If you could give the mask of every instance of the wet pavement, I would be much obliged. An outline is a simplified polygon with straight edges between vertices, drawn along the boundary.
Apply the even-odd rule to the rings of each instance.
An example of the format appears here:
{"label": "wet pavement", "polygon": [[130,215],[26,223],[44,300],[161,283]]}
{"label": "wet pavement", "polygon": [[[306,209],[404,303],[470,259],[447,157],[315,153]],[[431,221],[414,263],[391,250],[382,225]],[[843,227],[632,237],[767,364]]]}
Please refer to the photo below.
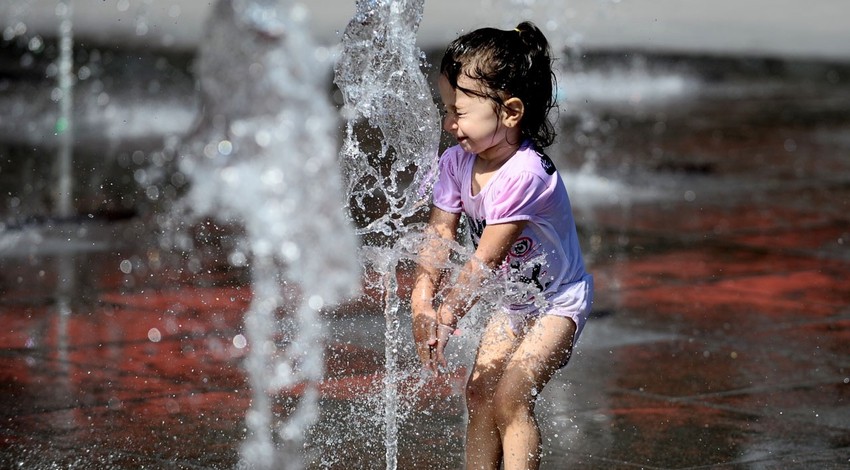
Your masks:
{"label": "wet pavement", "polygon": [[[543,392],[537,409],[544,436],[544,468],[622,468],[673,469],[714,468],[849,468],[850,460],[850,120],[841,110],[850,109],[848,78],[813,83],[789,72],[781,80],[737,79],[731,92],[726,81],[699,85],[699,94],[679,101],[625,104],[620,111],[594,109],[595,127],[576,136],[559,157],[561,169],[566,169],[590,269],[596,276],[596,305],[572,361]],[[193,275],[161,266],[162,249],[127,235],[148,230],[138,220],[112,221],[97,220],[16,229],[3,233],[0,263],[0,468],[233,468],[237,463],[249,396],[242,367],[245,349],[238,340],[251,292],[242,272],[195,267]],[[327,378],[322,387],[322,415],[307,444],[308,468],[385,468],[380,415],[384,322],[379,304],[369,297],[328,313]],[[398,468],[461,468],[463,360],[457,359],[455,375],[420,392],[402,423]],[[276,409],[283,415],[298,389],[281,393]],[[593,174],[580,171],[592,147],[597,164]]]}

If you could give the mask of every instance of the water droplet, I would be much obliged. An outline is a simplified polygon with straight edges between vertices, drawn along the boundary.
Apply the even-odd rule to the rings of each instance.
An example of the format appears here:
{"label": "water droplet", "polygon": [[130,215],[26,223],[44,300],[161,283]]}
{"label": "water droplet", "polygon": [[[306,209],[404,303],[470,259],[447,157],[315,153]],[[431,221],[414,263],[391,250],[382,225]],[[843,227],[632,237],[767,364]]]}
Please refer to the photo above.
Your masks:
{"label": "water droplet", "polygon": [[261,147],[267,147],[271,142],[271,135],[269,132],[260,130],[256,133],[254,137],[257,144]]}
{"label": "water droplet", "polygon": [[29,50],[36,53],[41,52],[44,46],[44,42],[40,36],[33,36],[30,40],[28,44]]}
{"label": "water droplet", "polygon": [[232,342],[235,348],[242,349],[247,346],[247,340],[244,335],[240,334],[238,334],[233,338]]}
{"label": "water droplet", "polygon": [[230,155],[233,149],[232,143],[228,140],[223,140],[218,143],[217,150],[220,154],[226,156]]}
{"label": "water droplet", "polygon": [[148,332],[147,336],[150,341],[156,343],[160,342],[162,338],[161,332],[156,328],[151,328]]}
{"label": "water droplet", "polygon": [[275,186],[279,185],[283,182],[284,176],[283,171],[279,168],[271,168],[263,173],[261,177],[263,183],[269,186]]}
{"label": "water droplet", "polygon": [[87,79],[91,76],[91,69],[87,66],[84,65],[79,68],[77,75],[79,80],[83,81]]}
{"label": "water droplet", "polygon": [[324,305],[324,300],[321,296],[317,295],[314,295],[309,298],[308,303],[308,304],[312,309],[317,310],[321,309]]}
{"label": "water droplet", "polygon": [[281,252],[285,259],[289,261],[297,261],[300,257],[300,250],[298,246],[294,243],[290,242],[286,242],[281,245]]}
{"label": "water droplet", "polygon": [[130,274],[132,271],[132,264],[130,260],[125,259],[120,262],[119,269],[125,274]]}
{"label": "water droplet", "polygon": [[793,152],[797,149],[797,145],[795,140],[790,138],[785,140],[784,145],[784,149],[789,153]]}
{"label": "water droplet", "polygon": [[[235,267],[242,267],[246,266],[247,262],[247,258],[245,254],[240,251],[236,251],[231,253],[228,260],[231,265]],[[232,302],[232,297],[231,300]]]}
{"label": "water droplet", "polygon": [[64,133],[68,128],[68,121],[65,117],[61,117],[56,121],[55,130],[55,134],[58,135]]}

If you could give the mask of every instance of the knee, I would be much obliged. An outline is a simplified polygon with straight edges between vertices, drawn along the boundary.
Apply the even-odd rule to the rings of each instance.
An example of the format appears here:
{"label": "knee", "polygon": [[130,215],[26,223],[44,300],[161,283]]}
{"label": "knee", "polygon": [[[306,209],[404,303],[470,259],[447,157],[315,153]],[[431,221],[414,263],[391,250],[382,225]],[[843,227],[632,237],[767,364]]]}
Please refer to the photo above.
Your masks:
{"label": "knee", "polygon": [[477,412],[481,412],[493,406],[493,399],[492,401],[493,391],[488,385],[485,380],[478,378],[470,378],[466,385],[466,400],[467,408],[470,413]]}
{"label": "knee", "polygon": [[533,398],[514,387],[509,386],[505,384],[501,384],[496,389],[492,399],[492,404],[494,411],[494,417],[499,428],[504,429],[512,423],[519,421],[526,422],[533,412]]}

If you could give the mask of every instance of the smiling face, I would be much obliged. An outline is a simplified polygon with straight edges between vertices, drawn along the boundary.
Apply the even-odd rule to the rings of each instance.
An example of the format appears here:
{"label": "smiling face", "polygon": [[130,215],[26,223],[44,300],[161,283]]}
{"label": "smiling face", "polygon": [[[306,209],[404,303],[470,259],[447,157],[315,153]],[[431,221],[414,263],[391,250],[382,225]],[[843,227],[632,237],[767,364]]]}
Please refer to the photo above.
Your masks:
{"label": "smiling face", "polygon": [[509,105],[515,99],[506,101],[506,105],[498,109],[490,99],[466,93],[461,89],[478,90],[478,85],[471,79],[463,75],[458,78],[458,88],[453,88],[447,78],[441,74],[438,81],[438,86],[446,114],[443,125],[444,130],[452,135],[464,150],[489,160],[512,154],[520,144],[520,132],[518,124],[521,112],[515,113]]}

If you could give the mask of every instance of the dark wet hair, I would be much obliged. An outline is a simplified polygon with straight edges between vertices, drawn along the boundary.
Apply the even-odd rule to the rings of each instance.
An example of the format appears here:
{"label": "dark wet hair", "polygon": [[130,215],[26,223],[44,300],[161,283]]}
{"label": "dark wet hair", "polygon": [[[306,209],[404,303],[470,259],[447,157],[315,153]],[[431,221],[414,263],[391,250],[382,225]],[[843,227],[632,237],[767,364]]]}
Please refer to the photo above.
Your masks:
{"label": "dark wet hair", "polygon": [[[452,87],[468,94],[491,99],[499,109],[504,105],[504,101],[512,97],[518,98],[523,102],[525,110],[520,126],[522,137],[531,139],[540,149],[551,145],[555,137],[555,130],[548,118],[549,111],[554,107],[553,96],[555,81],[548,41],[540,30],[532,22],[522,22],[513,30],[501,30],[493,28],[484,28],[473,31],[458,38],[449,45],[442,59],[440,71],[448,80]],[[462,74],[482,84],[481,90],[471,90],[458,86],[458,79]]]}

